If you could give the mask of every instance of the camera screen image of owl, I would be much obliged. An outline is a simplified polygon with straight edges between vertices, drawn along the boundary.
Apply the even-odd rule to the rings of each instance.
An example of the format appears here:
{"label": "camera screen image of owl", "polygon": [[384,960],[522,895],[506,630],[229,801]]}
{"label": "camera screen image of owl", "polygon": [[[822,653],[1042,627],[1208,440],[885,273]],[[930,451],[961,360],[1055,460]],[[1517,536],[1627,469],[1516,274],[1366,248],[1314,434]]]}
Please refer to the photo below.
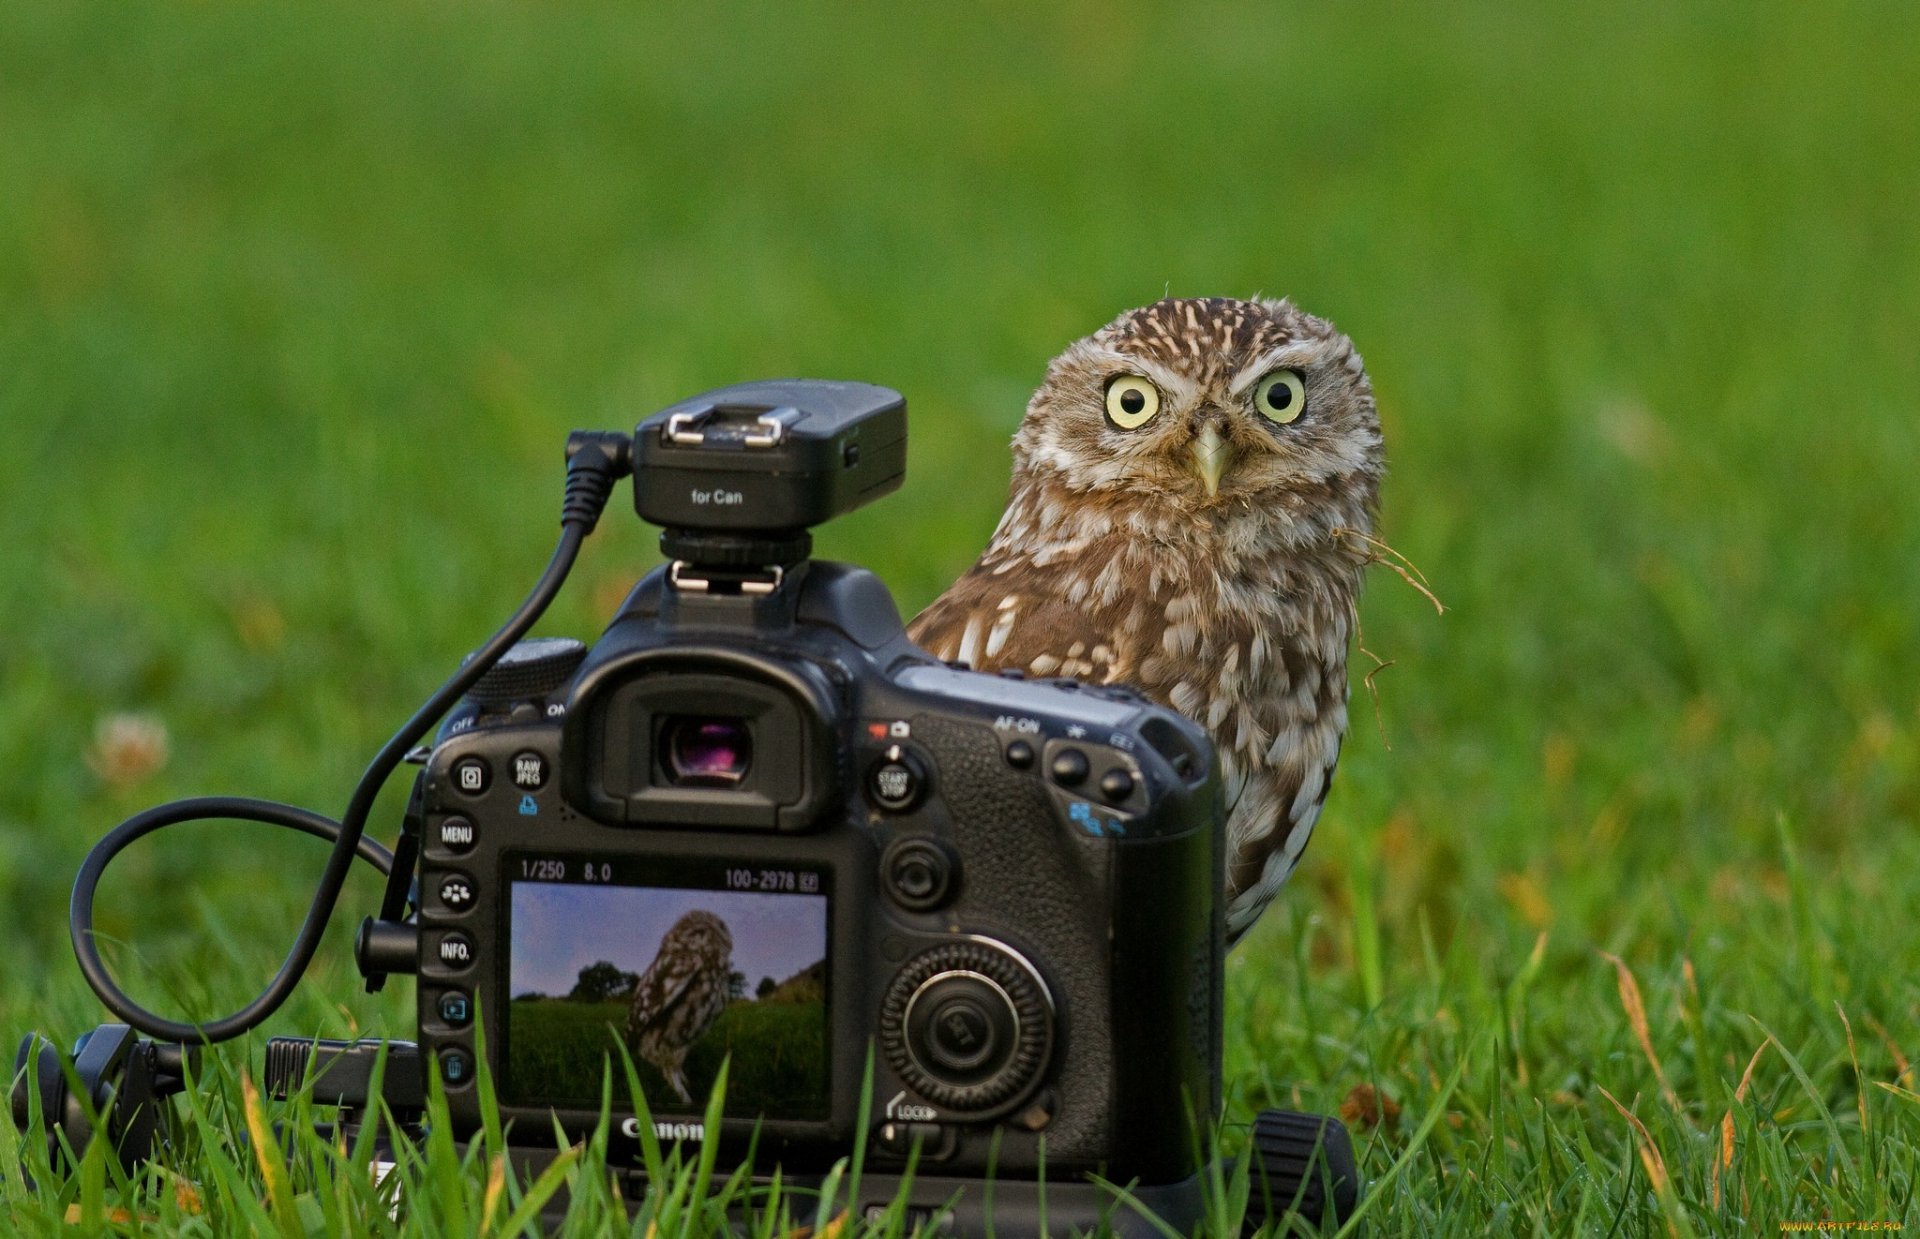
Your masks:
{"label": "camera screen image of owl", "polygon": [[551,856],[510,857],[509,991],[502,1096],[515,1105],[595,1108],[609,1069],[616,1100],[628,1092],[621,1050],[633,1063],[649,1108],[656,1113],[703,1113],[722,1061],[730,1060],[725,1111],[729,1116],[819,1120],[829,1113],[826,1004],[830,875],[814,868],[736,865],[708,860]]}

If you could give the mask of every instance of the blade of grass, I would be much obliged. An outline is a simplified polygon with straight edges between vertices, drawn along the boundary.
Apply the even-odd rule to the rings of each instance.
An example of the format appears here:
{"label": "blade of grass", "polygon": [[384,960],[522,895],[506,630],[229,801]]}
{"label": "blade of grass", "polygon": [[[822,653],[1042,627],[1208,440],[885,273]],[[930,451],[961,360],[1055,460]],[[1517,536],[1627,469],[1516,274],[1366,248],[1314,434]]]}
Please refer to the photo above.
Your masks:
{"label": "blade of grass", "polygon": [[1460,1083],[1473,1056],[1484,1047],[1477,1045],[1461,1055],[1453,1071],[1438,1091],[1433,1102],[1404,1149],[1385,1175],[1369,1187],[1365,1197],[1358,1202],[1354,1211],[1336,1233],[1333,1239],[1340,1239],[1356,1233],[1359,1224],[1376,1202],[1383,1198],[1387,1186],[1406,1171],[1446,1112],[1446,1106]]}
{"label": "blade of grass", "polygon": [[259,1093],[248,1074],[240,1076],[246,1125],[267,1196],[268,1207],[277,1228],[286,1239],[303,1239],[305,1228],[299,1219],[288,1174],[286,1157],[274,1135]]}

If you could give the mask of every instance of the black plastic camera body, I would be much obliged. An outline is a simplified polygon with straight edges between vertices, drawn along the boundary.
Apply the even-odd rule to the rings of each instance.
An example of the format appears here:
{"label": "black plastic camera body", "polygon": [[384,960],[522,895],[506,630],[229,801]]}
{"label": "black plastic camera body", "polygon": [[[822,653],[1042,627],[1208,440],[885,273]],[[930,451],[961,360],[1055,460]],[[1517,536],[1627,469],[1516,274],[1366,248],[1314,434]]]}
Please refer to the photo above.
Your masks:
{"label": "black plastic camera body", "polygon": [[[899,1163],[916,1143],[923,1169],[959,1176],[1099,1173],[1121,1182],[1164,1183],[1187,1178],[1218,1109],[1222,932],[1217,922],[1222,843],[1209,748],[1197,728],[1126,690],[990,677],[937,664],[908,641],[886,588],[860,568],[803,561],[764,594],[686,589],[699,566],[676,564],[642,580],[593,650],[552,641],[506,661],[522,683],[454,716],[425,768],[418,991],[421,1052],[437,1061],[456,1125],[479,1129],[475,1066],[483,1053],[516,1131],[589,1133],[597,1118],[603,1072],[632,1057],[660,1136],[693,1138],[720,1058],[730,1059],[724,1142],[744,1148],[757,1125],[759,1148],[793,1170],[831,1165],[867,1127],[871,1158]],[[872,1046],[871,1108],[859,1108]]]}

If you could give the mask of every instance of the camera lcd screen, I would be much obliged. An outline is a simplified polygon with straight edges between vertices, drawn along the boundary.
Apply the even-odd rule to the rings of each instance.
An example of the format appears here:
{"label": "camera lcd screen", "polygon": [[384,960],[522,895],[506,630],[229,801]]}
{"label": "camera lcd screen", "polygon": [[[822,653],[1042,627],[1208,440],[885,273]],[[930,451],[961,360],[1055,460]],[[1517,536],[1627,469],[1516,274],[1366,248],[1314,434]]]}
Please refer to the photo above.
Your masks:
{"label": "camera lcd screen", "polygon": [[522,853],[507,857],[510,955],[502,1096],[514,1105],[593,1109],[600,1104],[603,1075],[611,1069],[616,1103],[627,1095],[621,1048],[635,1065],[648,1106],[655,1113],[703,1113],[723,1059],[730,1061],[725,1111],[729,1116],[819,1120],[829,1114],[827,978],[830,873],[818,867],[683,858],[644,858]]}

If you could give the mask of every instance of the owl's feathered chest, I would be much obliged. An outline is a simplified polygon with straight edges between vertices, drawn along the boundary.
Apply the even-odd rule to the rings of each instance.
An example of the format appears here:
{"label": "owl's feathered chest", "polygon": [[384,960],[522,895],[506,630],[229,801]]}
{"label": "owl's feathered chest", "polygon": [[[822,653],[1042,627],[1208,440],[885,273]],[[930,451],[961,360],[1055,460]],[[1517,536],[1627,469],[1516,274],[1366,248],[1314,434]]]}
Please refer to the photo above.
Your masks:
{"label": "owl's feathered chest", "polygon": [[1065,675],[1130,682],[1206,725],[1243,764],[1260,765],[1274,739],[1337,711],[1343,720],[1346,686],[1344,666],[1360,564],[1329,530],[1304,527],[1287,513],[1223,508],[1204,513],[1156,511],[1151,505],[1051,494],[1042,489],[1018,494],[975,569],[915,624],[914,635],[936,653],[989,671],[1012,667],[1034,675]]}

